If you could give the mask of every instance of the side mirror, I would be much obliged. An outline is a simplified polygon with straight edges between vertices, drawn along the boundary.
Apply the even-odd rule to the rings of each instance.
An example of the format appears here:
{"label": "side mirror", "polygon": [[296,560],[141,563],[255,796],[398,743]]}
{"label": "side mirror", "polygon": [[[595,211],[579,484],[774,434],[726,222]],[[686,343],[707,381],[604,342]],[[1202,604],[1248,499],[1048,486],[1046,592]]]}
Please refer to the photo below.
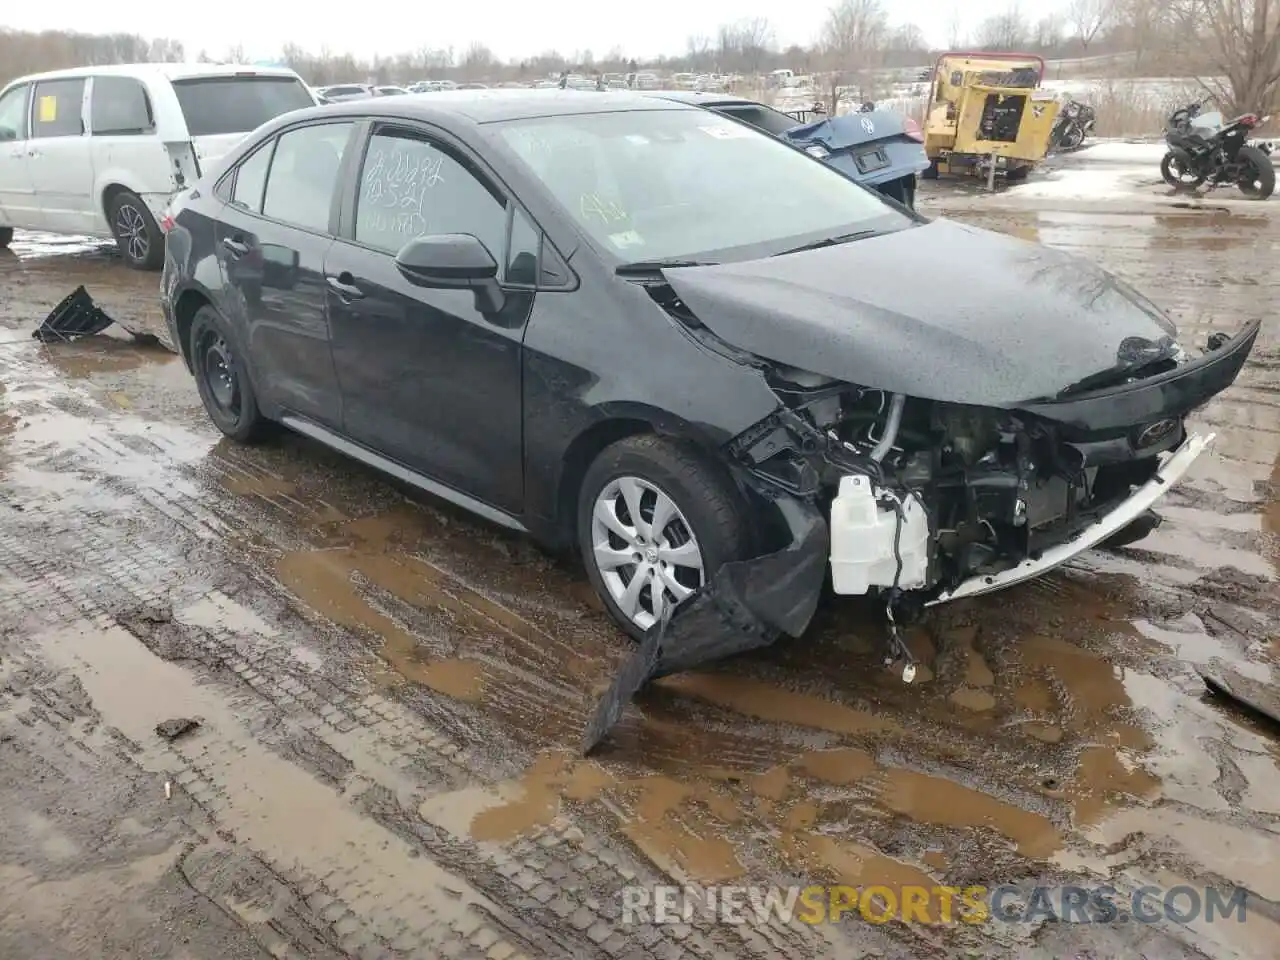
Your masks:
{"label": "side mirror", "polygon": [[405,244],[395,258],[397,269],[411,283],[417,286],[431,288],[471,289],[475,291],[477,307],[482,313],[499,312],[505,300],[497,280],[498,264],[481,240],[470,234],[421,235]]}

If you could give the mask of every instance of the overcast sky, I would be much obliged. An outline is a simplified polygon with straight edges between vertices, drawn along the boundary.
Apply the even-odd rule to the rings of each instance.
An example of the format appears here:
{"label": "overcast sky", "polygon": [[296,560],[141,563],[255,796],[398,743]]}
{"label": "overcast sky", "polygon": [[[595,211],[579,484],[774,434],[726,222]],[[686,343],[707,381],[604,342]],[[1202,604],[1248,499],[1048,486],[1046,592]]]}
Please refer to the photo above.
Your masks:
{"label": "overcast sky", "polygon": [[[483,42],[501,59],[533,55],[552,48],[566,54],[588,49],[599,57],[616,45],[635,57],[683,52],[687,35],[714,34],[719,23],[761,15],[773,24],[779,44],[810,43],[819,33],[830,0],[558,0],[425,0],[419,3],[344,3],[328,0],[296,5],[279,0],[218,0],[211,4],[157,0],[32,2],[28,0],[4,0],[0,5],[0,27],[31,30],[64,28],[70,24],[83,33],[129,32],[181,40],[192,58],[201,48],[218,57],[239,42],[250,59],[270,58],[289,40],[316,52],[323,47],[364,57],[429,47],[453,47],[459,52],[475,41]],[[1009,0],[885,0],[895,23],[916,22],[934,45],[944,45],[956,10],[969,30],[988,15],[1008,10]],[[1061,5],[1062,0],[1020,0],[1021,10],[1032,21]]]}

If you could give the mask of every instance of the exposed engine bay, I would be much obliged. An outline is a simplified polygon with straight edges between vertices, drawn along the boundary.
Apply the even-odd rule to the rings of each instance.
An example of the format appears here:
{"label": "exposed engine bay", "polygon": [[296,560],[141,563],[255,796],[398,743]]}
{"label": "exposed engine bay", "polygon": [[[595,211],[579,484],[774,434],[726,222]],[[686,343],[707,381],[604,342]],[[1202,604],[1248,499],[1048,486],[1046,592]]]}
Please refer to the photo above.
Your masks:
{"label": "exposed engine bay", "polygon": [[1020,413],[910,398],[873,389],[827,383],[799,371],[775,367],[771,380],[785,407],[731,443],[729,452],[763,485],[794,496],[812,498],[831,522],[832,583],[839,594],[864,594],[876,589],[899,590],[905,602],[923,603],[971,577],[997,574],[1080,530],[1153,475],[1159,463],[1157,455],[1184,440],[1183,423],[1174,417],[1143,430],[1143,447],[1122,457],[1114,444],[1104,451],[1095,443],[1072,443],[1055,424]]}

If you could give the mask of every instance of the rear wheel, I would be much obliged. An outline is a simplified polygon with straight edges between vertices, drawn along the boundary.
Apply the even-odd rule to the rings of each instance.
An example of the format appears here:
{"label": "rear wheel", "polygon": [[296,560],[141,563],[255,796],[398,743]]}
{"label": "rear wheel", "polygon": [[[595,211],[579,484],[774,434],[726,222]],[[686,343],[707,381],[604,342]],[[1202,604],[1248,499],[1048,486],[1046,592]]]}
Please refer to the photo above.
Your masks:
{"label": "rear wheel", "polygon": [[1252,199],[1265,200],[1275,191],[1276,175],[1272,159],[1265,151],[1253,146],[1242,146],[1237,155],[1238,160],[1245,171],[1238,184],[1241,192]]}
{"label": "rear wheel", "polygon": [[164,265],[164,237],[145,203],[134,192],[122,191],[113,196],[108,206],[109,221],[120,252],[130,267],[141,270],[156,270]]}
{"label": "rear wheel", "polygon": [[1060,148],[1064,150],[1074,150],[1081,146],[1085,138],[1084,130],[1076,124],[1070,124],[1063,133],[1060,142]]}
{"label": "rear wheel", "polygon": [[192,323],[189,345],[191,363],[198,390],[206,410],[218,429],[231,439],[247,443],[257,440],[265,433],[268,423],[259,411],[254,391],[243,362],[237,355],[223,319],[212,306],[204,306],[197,311]]}
{"label": "rear wheel", "polygon": [[1028,165],[1023,167],[1009,168],[1006,173],[1006,181],[1010,183],[1018,183],[1026,180],[1031,169]]}
{"label": "rear wheel", "polygon": [[1161,162],[1161,174],[1166,183],[1178,189],[1195,189],[1204,183],[1207,177],[1196,174],[1185,167],[1183,161],[1174,152],[1167,152]]}
{"label": "rear wheel", "polygon": [[12,241],[14,234],[13,228],[5,227],[0,227],[0,249],[8,248]]}
{"label": "rear wheel", "polygon": [[587,471],[580,491],[577,514],[579,547],[591,583],[614,621],[632,638],[639,641],[650,627],[699,587],[710,581],[722,564],[745,557],[750,535],[743,501],[724,470],[691,445],[650,435],[626,438],[603,450]]}

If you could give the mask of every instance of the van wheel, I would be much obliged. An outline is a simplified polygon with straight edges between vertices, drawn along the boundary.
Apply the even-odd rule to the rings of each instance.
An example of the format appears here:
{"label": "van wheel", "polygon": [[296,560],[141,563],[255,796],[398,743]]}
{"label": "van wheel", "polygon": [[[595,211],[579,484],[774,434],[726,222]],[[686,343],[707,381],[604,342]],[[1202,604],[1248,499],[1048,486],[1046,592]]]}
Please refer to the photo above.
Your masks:
{"label": "van wheel", "polygon": [[164,255],[164,237],[145,203],[134,193],[122,190],[112,198],[109,207],[110,225],[120,251],[129,267],[141,270],[156,270],[162,268]]}
{"label": "van wheel", "polygon": [[260,439],[266,431],[268,423],[259,411],[254,390],[243,361],[238,355],[227,332],[226,323],[212,306],[204,306],[197,311],[192,323],[189,346],[191,363],[199,394],[209,416],[224,435],[239,442],[250,443]]}
{"label": "van wheel", "polygon": [[710,582],[722,564],[746,557],[751,535],[742,499],[726,472],[692,445],[650,435],[626,438],[605,449],[587,470],[580,492],[577,513],[579,548],[591,583],[614,621],[634,640],[642,640],[647,630],[700,586]]}
{"label": "van wheel", "polygon": [[14,232],[13,228],[5,227],[0,227],[0,249],[7,249],[13,240]]}

